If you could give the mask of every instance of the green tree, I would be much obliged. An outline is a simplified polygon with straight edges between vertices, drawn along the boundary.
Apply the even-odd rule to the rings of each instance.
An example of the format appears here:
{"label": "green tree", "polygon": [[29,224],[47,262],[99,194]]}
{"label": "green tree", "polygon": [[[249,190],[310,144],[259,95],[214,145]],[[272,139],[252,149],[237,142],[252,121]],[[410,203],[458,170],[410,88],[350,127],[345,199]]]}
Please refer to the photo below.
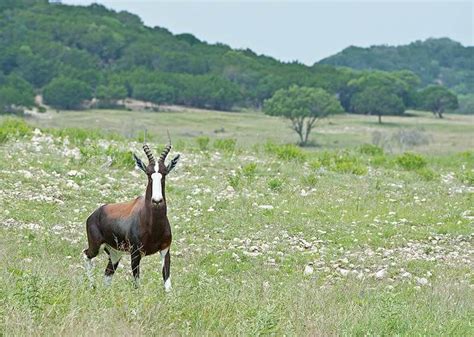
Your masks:
{"label": "green tree", "polygon": [[43,96],[45,103],[57,108],[68,109],[74,109],[80,107],[84,100],[91,99],[92,95],[91,88],[84,82],[74,79],[64,77],[60,77],[51,81],[43,90]]}
{"label": "green tree", "polygon": [[34,105],[34,92],[32,86],[26,81],[20,77],[16,75],[11,75],[7,77],[0,75],[0,113],[23,113],[22,107],[30,107]]}
{"label": "green tree", "polygon": [[474,114],[474,94],[471,94],[467,95],[461,95],[458,97],[459,103],[459,107],[456,111],[457,113],[464,114]]}
{"label": "green tree", "polygon": [[372,115],[370,114],[378,115],[378,119],[379,123],[382,123],[382,115],[399,115],[403,113],[405,109],[402,99],[386,88],[382,87],[380,88],[368,88],[354,95],[351,101],[354,109],[356,113]]}
{"label": "green tree", "polygon": [[133,88],[133,97],[137,99],[158,104],[171,103],[173,100],[174,93],[173,88],[162,83],[147,83],[145,84],[136,84]]}
{"label": "green tree", "polygon": [[446,87],[435,85],[428,87],[421,91],[419,96],[421,107],[430,111],[436,116],[443,119],[443,113],[448,110],[453,110],[457,109],[459,105],[457,96]]}
{"label": "green tree", "polygon": [[281,116],[289,119],[292,123],[292,128],[298,135],[300,139],[300,146],[306,146],[309,136],[316,122],[326,117],[331,114],[342,112],[343,110],[338,100],[324,90],[319,88],[301,87],[295,85],[287,89],[280,89],[269,99],[264,102],[264,112],[269,115],[274,116]]}

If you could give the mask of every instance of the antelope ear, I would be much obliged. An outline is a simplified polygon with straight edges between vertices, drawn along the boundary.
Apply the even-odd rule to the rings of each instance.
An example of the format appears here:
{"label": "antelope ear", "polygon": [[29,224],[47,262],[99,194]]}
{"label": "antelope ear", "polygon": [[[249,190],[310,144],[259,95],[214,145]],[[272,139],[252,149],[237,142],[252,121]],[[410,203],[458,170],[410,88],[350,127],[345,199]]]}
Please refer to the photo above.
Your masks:
{"label": "antelope ear", "polygon": [[139,159],[135,153],[133,153],[133,156],[137,167],[142,170],[142,171],[146,173],[146,167],[143,162]]}
{"label": "antelope ear", "polygon": [[175,156],[167,166],[167,174],[171,172],[177,164],[179,160],[180,156],[180,154],[179,154]]}

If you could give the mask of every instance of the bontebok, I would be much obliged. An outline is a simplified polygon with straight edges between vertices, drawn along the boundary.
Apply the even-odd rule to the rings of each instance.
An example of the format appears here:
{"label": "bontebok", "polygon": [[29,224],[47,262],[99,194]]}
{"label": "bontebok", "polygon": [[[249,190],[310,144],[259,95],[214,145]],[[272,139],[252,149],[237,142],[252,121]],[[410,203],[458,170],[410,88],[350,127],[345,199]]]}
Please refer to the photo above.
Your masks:
{"label": "bontebok", "polygon": [[131,256],[131,264],[135,283],[138,284],[140,259],[144,256],[160,252],[162,260],[162,272],[165,290],[171,290],[170,270],[170,247],[172,239],[171,229],[167,216],[167,208],[165,190],[165,177],[176,165],[179,159],[179,154],[166,166],[164,161],[171,149],[171,144],[167,145],[157,162],[146,143],[143,147],[149,161],[147,166],[134,154],[136,165],[147,175],[148,179],[145,195],[128,202],[102,205],[89,216],[86,226],[88,241],[88,248],[83,251],[87,273],[91,282],[93,282],[92,271],[92,259],[98,255],[100,248],[104,245],[104,250],[109,256],[108,264],[105,270],[105,284],[110,284],[116,269],[124,252],[129,252]]}

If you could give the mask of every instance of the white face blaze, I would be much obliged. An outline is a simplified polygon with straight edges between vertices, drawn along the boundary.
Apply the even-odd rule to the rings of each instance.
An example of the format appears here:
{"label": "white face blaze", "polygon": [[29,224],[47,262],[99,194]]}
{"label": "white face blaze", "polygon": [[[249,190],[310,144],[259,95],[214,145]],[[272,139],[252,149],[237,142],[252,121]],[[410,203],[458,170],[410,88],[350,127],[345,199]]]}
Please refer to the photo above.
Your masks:
{"label": "white face blaze", "polygon": [[156,202],[160,202],[163,198],[162,191],[162,183],[161,185],[162,174],[159,173],[159,166],[157,162],[155,165],[155,171],[156,172],[151,175],[152,181],[152,200]]}

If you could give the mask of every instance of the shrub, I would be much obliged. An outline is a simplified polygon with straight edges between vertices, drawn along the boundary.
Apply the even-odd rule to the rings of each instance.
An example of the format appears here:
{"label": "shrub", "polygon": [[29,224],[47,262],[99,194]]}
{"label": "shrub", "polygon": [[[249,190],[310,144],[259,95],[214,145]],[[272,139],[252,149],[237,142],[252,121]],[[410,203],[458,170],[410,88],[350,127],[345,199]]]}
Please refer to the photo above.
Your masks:
{"label": "shrub", "polygon": [[320,157],[317,161],[312,162],[311,167],[316,169],[322,166],[331,171],[341,173],[348,173],[358,175],[363,175],[367,173],[367,167],[363,164],[359,158],[353,156],[346,152],[333,153],[329,152],[323,152]]}
{"label": "shrub", "polygon": [[423,131],[414,129],[402,129],[392,135],[392,141],[397,144],[402,148],[429,144],[430,141],[429,138]]}
{"label": "shrub", "polygon": [[233,187],[236,190],[241,186],[242,182],[242,178],[240,172],[236,173],[238,174],[233,175],[231,174],[227,176],[227,178],[229,185]]}
{"label": "shrub", "polygon": [[375,145],[369,144],[364,144],[359,147],[359,152],[363,154],[374,156],[380,156],[384,154],[384,150],[380,147]]}
{"label": "shrub", "polygon": [[361,163],[360,160],[355,157],[345,154],[335,157],[334,165],[332,169],[336,172],[343,173],[349,173],[357,175],[363,175],[367,173],[367,167]]}
{"label": "shrub", "polygon": [[16,137],[22,137],[31,134],[32,128],[24,120],[17,118],[6,118],[0,125],[0,143],[5,143],[8,139]]}
{"label": "shrub", "polygon": [[105,152],[108,157],[110,157],[111,161],[111,166],[114,167],[120,168],[133,169],[135,165],[135,163],[133,159],[132,154],[130,151],[124,151],[113,147],[109,147]]}
{"label": "shrub", "polygon": [[416,170],[417,174],[421,177],[426,181],[431,181],[435,179],[439,176],[436,172],[426,167],[423,167],[423,168]]}
{"label": "shrub", "polygon": [[246,178],[251,179],[255,176],[257,167],[257,164],[255,163],[251,163],[244,165],[242,168],[242,173]]}
{"label": "shrub", "polygon": [[268,181],[268,187],[272,190],[276,191],[280,191],[282,189],[283,185],[283,181],[278,178],[272,178],[272,179]]}
{"label": "shrub", "polygon": [[405,152],[405,153],[397,157],[396,160],[397,164],[403,168],[407,170],[418,170],[424,168],[427,164],[426,160],[420,155],[408,152]]}
{"label": "shrub", "polygon": [[306,160],[306,156],[302,149],[292,144],[281,145],[277,145],[269,142],[265,146],[265,152],[276,155],[280,159],[288,161],[296,161],[298,162]]}
{"label": "shrub", "polygon": [[306,175],[301,178],[303,185],[310,187],[314,187],[317,184],[318,180],[317,176],[314,174],[308,174],[310,175]]}
{"label": "shrub", "polygon": [[208,146],[210,141],[209,137],[205,136],[200,136],[195,139],[198,146],[201,151],[205,151],[208,150]]}
{"label": "shrub", "polygon": [[232,153],[235,151],[236,143],[236,139],[229,138],[227,139],[216,139],[214,142],[214,148],[221,151],[228,153]]}
{"label": "shrub", "polygon": [[456,175],[459,180],[463,183],[469,185],[474,186],[474,170],[464,170],[466,171],[458,172]]}
{"label": "shrub", "polygon": [[56,108],[69,109],[79,108],[84,100],[89,100],[92,96],[92,91],[88,84],[79,80],[61,77],[52,80],[43,90],[43,96],[46,103]]}
{"label": "shrub", "polygon": [[386,159],[385,155],[378,155],[373,157],[372,157],[370,161],[371,165],[376,166],[380,166],[386,163],[387,161],[387,157]]}

